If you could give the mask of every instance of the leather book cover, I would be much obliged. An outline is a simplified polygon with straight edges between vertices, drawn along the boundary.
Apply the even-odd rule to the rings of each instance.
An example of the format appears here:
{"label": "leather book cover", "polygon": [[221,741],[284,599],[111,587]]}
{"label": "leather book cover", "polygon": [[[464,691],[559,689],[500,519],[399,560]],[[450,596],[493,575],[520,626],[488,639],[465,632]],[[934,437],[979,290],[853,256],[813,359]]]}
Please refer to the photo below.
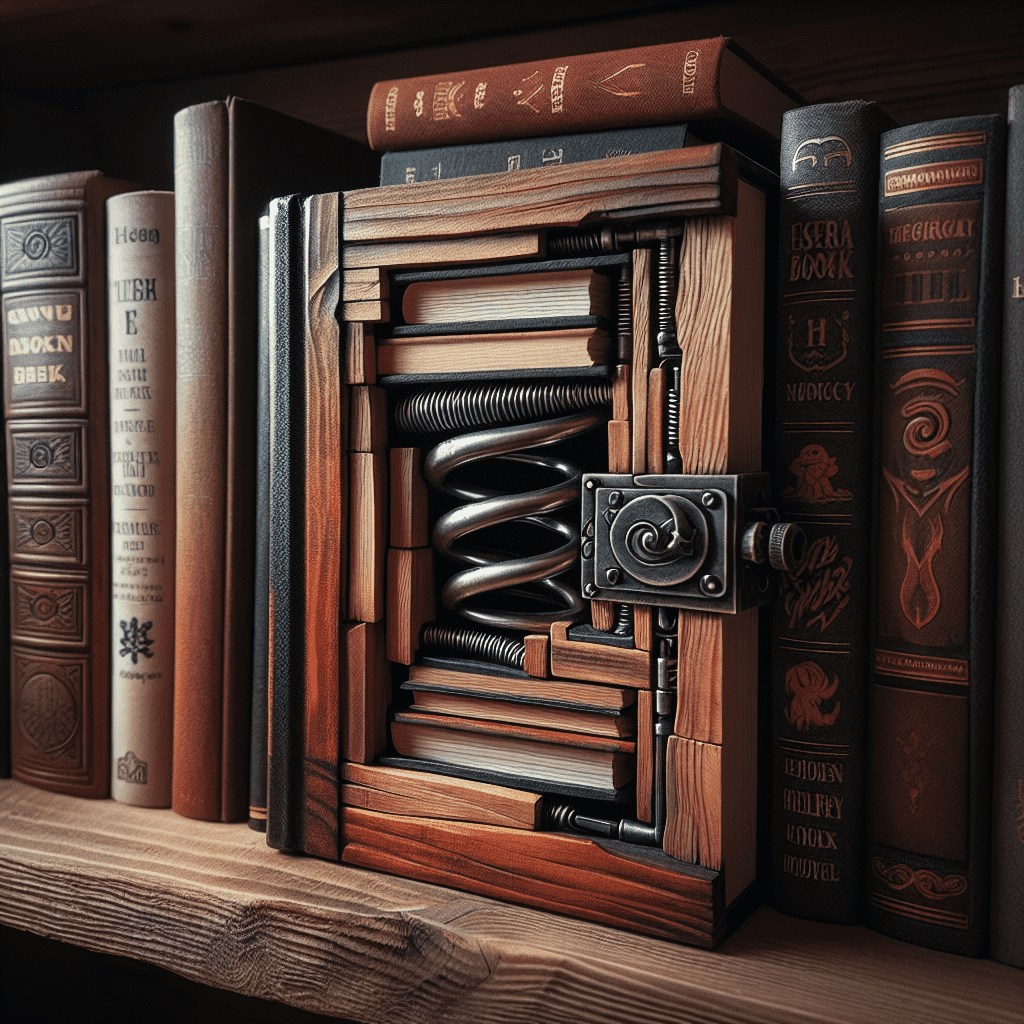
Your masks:
{"label": "leather book cover", "polygon": [[110,547],[105,199],[136,186],[86,170],[0,185],[0,234],[3,254],[0,282],[3,310],[4,402],[10,562],[10,685],[12,774],[15,778],[48,789],[87,797],[105,797],[109,794],[110,636],[109,599]]}
{"label": "leather book cover", "polygon": [[708,123],[722,140],[777,152],[782,113],[800,104],[799,97],[723,36],[458,72],[379,82],[372,89],[367,111],[367,137],[373,150],[399,150],[678,122]]}
{"label": "leather book cover", "polygon": [[1002,962],[1024,969],[1024,922],[1021,911],[1024,902],[1024,585],[1024,540],[1020,527],[1020,511],[1024,502],[1024,461],[1019,442],[1024,433],[1024,266],[1024,84],[1010,88],[1007,124],[1006,231],[1003,294],[1004,303],[999,470],[997,611],[994,763],[991,957]]}
{"label": "leather book cover", "polygon": [[998,115],[943,120],[895,129],[882,136],[880,180],[880,298],[876,337],[876,589],[870,669],[867,888],[867,922],[878,931],[926,946],[967,955],[983,955],[988,948],[996,550],[992,513],[997,501],[1000,349],[1002,322],[1003,213],[1005,198],[1005,121]]}
{"label": "leather book cover", "polygon": [[775,506],[783,520],[800,523],[809,544],[798,567],[781,575],[782,589],[772,608],[772,903],[782,911],[813,919],[855,924],[862,906],[867,686],[867,638],[870,586],[871,480],[872,369],[879,135],[895,124],[874,102],[854,101],[807,106],[784,114],[780,173],[779,302],[776,360]]}
{"label": "leather book cover", "polygon": [[176,676],[173,808],[182,815],[209,820],[242,820],[247,818],[254,606],[256,434],[257,240],[259,215],[272,198],[299,190],[317,192],[374,182],[378,163],[365,147],[337,134],[236,97],[185,108],[175,116],[175,161],[178,355]]}

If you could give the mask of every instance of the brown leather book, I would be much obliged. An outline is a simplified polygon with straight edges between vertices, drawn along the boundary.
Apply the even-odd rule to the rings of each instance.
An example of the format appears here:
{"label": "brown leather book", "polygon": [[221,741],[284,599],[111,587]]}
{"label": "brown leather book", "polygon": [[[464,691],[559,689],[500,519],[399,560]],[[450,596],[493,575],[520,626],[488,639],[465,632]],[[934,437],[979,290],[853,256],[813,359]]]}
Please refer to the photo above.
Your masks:
{"label": "brown leather book", "polygon": [[737,144],[751,143],[777,153],[783,111],[801,105],[798,96],[724,36],[466,71],[384,81],[374,85],[367,108],[367,136],[373,150],[407,149],[686,121],[715,126],[717,138]]}
{"label": "brown leather book", "polygon": [[257,241],[259,215],[272,197],[298,191],[319,192],[373,181],[375,163],[366,148],[344,137],[236,97],[187,107],[175,116],[175,161],[177,292],[177,561],[173,809],[187,816],[209,820],[240,820],[247,817],[254,597],[256,425]]}
{"label": "brown leather book", "polygon": [[3,305],[4,403],[10,526],[12,772],[15,778],[52,790],[88,797],[107,797],[109,790],[109,572],[110,560],[105,199],[136,186],[86,170],[25,180],[0,186],[0,230],[3,258],[0,292]]}

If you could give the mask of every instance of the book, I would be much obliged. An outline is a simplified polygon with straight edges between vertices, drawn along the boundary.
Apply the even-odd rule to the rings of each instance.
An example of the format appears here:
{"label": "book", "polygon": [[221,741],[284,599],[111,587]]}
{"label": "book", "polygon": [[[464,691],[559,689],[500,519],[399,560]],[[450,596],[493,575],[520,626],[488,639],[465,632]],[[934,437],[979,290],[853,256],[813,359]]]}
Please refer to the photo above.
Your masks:
{"label": "book", "polygon": [[680,148],[702,142],[689,132],[687,123],[633,128],[629,127],[518,140],[504,139],[492,142],[436,147],[425,149],[384,152],[381,158],[380,185],[407,184],[418,181],[437,180],[487,173],[504,173],[556,164],[571,164],[614,156]]}
{"label": "book", "polygon": [[354,185],[376,179],[375,158],[354,141],[237,97],[188,107],[175,114],[175,164],[177,292],[177,557],[173,808],[186,816],[212,820],[240,820],[247,817],[254,611],[256,368],[257,219],[270,199],[300,189],[318,193],[345,183]]}
{"label": "book", "polygon": [[136,186],[85,170],[24,180],[0,186],[0,237],[3,241],[0,292],[3,304],[4,402],[9,529],[10,583],[11,749],[13,777],[44,788],[87,797],[106,797],[109,792],[110,639],[109,588],[110,547],[105,199]]}
{"label": "book", "polygon": [[111,586],[111,795],[116,801],[143,806],[168,807],[171,801],[174,657],[175,331],[174,195],[170,192],[145,191],[116,194],[107,200],[107,258],[110,436]]}
{"label": "book", "polygon": [[591,736],[557,730],[491,722],[410,711],[399,711],[394,714],[391,725],[391,737],[395,750],[402,756],[540,782],[598,789],[618,789],[631,782],[635,774],[635,743],[623,739]]}
{"label": "book", "polygon": [[1019,513],[1024,496],[1024,464],[1018,443],[1024,429],[1024,394],[1019,383],[1024,379],[1024,84],[1009,89],[1007,125],[1007,157],[1003,335],[1001,378],[996,623],[996,652],[994,710],[993,827],[991,956],[998,961],[1024,969],[1024,927],[1020,912],[1024,896],[1024,667],[1024,594],[1020,583],[1024,575],[1024,548],[1018,527]]}
{"label": "book", "polygon": [[[988,946],[996,551],[990,511],[996,508],[1006,126],[1001,115],[943,119],[896,129],[882,135],[880,182],[880,315],[876,331],[876,455],[875,598],[870,668],[867,887],[867,924],[886,934],[949,952],[981,956]],[[822,810],[822,801],[814,800],[808,811]]]}
{"label": "book", "polygon": [[373,150],[399,150],[547,135],[557,131],[581,132],[684,121],[713,129],[716,140],[759,145],[764,152],[777,152],[782,113],[800,104],[799,97],[726,37],[676,42],[468,71],[381,81],[374,85],[367,107],[367,137]]}
{"label": "book", "polygon": [[[874,102],[852,101],[808,106],[784,113],[780,167],[779,298],[775,385],[774,506],[783,520],[800,523],[807,541],[806,555],[794,569],[781,575],[781,592],[772,607],[772,903],[780,910],[814,919],[854,924],[862,916],[865,795],[868,624],[870,593],[872,379],[879,135],[896,125]],[[807,816],[801,804],[822,797],[843,811],[823,822]]]}

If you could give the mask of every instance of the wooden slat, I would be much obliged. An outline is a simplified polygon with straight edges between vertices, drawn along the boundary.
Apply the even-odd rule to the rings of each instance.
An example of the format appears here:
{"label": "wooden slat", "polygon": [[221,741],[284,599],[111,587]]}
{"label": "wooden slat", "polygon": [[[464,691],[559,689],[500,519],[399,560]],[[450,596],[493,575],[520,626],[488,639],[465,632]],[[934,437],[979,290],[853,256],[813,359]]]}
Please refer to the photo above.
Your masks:
{"label": "wooden slat", "polygon": [[384,455],[387,445],[387,399],[383,388],[357,384],[350,389],[350,451],[355,452],[367,452]]}
{"label": "wooden slat", "polygon": [[390,546],[410,548],[426,546],[431,541],[427,513],[428,491],[421,472],[421,448],[391,448],[390,454]]}
{"label": "wooden slat", "polygon": [[371,267],[346,270],[343,275],[342,284],[342,302],[378,301],[389,297],[389,284],[387,275],[380,267]]}
{"label": "wooden slat", "polygon": [[342,628],[346,670],[343,686],[344,727],[342,733],[341,759],[364,764],[371,762],[383,750],[386,739],[386,723],[385,714],[389,699],[389,677],[385,648],[385,628],[383,622],[371,623],[345,623]]}
{"label": "wooden slat", "polygon": [[376,622],[384,617],[385,536],[387,519],[387,483],[383,454],[354,452],[349,455],[350,479],[349,584],[347,618],[364,622]]}
{"label": "wooden slat", "polygon": [[344,379],[347,384],[372,384],[376,382],[376,368],[375,345],[372,326],[359,322],[345,323]]}
{"label": "wooden slat", "polygon": [[524,670],[526,674],[534,678],[546,678],[550,675],[549,666],[549,659],[550,637],[545,634],[531,634],[524,638],[525,645]]}
{"label": "wooden slat", "polygon": [[551,669],[554,677],[609,683],[636,688],[650,688],[650,654],[644,651],[595,643],[579,642],[567,639],[567,623],[553,623],[551,630]]}
{"label": "wooden slat", "polygon": [[434,553],[431,547],[409,548],[392,548],[388,551],[386,613],[387,657],[393,662],[405,665],[411,665],[419,648],[420,633],[423,625],[435,619]]}
{"label": "wooden slat", "polygon": [[369,300],[365,301],[343,301],[339,307],[339,312],[342,319],[346,321],[361,321],[369,323],[382,323],[390,320],[390,310],[388,300]]}
{"label": "wooden slat", "polygon": [[648,379],[647,398],[647,442],[646,463],[649,472],[656,473],[664,472],[665,438],[664,427],[667,410],[667,377],[663,367],[657,366],[651,369]]}
{"label": "wooden slat", "polygon": [[591,622],[594,628],[607,632],[613,628],[615,620],[615,606],[614,602],[593,599],[590,603]]}
{"label": "wooden slat", "polygon": [[418,241],[357,245],[346,243],[343,253],[343,265],[345,269],[363,267],[416,267],[458,262],[492,262],[540,255],[543,251],[540,235],[535,230],[504,235],[435,241]]}
{"label": "wooden slat", "polygon": [[654,758],[653,735],[653,692],[648,690],[640,690],[637,694],[637,742],[636,812],[639,820],[648,823],[653,822],[652,791]]}
{"label": "wooden slat", "polygon": [[630,425],[629,421],[609,420],[607,426],[608,448],[608,470],[612,473],[630,473],[632,465],[632,449]]}

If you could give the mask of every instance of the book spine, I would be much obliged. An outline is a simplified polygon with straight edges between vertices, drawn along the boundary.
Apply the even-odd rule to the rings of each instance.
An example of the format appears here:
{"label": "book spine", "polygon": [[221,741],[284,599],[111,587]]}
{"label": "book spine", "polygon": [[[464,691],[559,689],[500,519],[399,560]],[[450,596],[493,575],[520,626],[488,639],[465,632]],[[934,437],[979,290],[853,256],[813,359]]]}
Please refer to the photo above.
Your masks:
{"label": "book spine", "polygon": [[807,539],[807,554],[796,568],[783,575],[781,596],[773,605],[772,901],[779,910],[813,919],[849,923],[859,920],[862,903],[867,685],[867,636],[870,590],[871,476],[870,437],[879,135],[894,124],[873,103],[856,101],[815,105],[785,113],[782,132],[778,343],[776,353],[775,505],[783,519],[801,524]]}
{"label": "book spine", "polygon": [[427,76],[378,82],[372,90],[367,109],[367,136],[373,150],[417,149],[432,146],[587,131],[716,117],[723,114],[719,91],[721,63],[727,40],[722,37],[568,57],[559,60],[517,64],[439,76]]}
{"label": "book spine", "polygon": [[998,569],[995,706],[991,957],[1024,969],[1024,927],[1019,909],[1024,903],[1024,682],[1024,542],[1019,528],[1020,510],[1024,501],[1024,460],[1019,447],[1024,428],[1024,322],[1024,84],[1010,89],[1008,111],[1003,351],[1002,355],[998,527]]}
{"label": "book spine", "polygon": [[880,183],[880,312],[876,335],[876,579],[869,707],[869,803],[866,920],[876,930],[919,944],[966,955],[982,955],[988,947],[992,712],[995,618],[995,534],[989,516],[996,503],[1005,158],[1005,125],[1000,115],[934,121],[891,131],[882,136]]}
{"label": "book spine", "polygon": [[151,807],[171,806],[171,781],[174,661],[175,327],[174,197],[172,192],[141,192],[116,195],[107,200],[108,312],[111,502],[111,796],[120,802]]}
{"label": "book spine", "polygon": [[229,131],[226,104],[217,101],[187,108],[175,115],[176,389],[176,556],[174,738],[172,808],[182,815],[207,821],[237,817],[225,801],[222,782],[223,740],[227,712],[224,682],[225,552],[228,462],[226,381],[228,373],[228,229]]}
{"label": "book spine", "polygon": [[428,149],[387,152],[381,157],[381,185],[406,184],[418,181],[450,179],[488,173],[499,173],[558,164],[572,164],[614,156],[683,148],[687,143],[687,126],[678,124],[543,137],[519,140],[504,140],[472,145],[435,147]]}
{"label": "book spine", "polygon": [[10,559],[12,771],[15,778],[47,789],[89,797],[106,797],[109,791],[109,506],[104,199],[118,187],[97,173],[48,177],[0,190],[4,371]]}

